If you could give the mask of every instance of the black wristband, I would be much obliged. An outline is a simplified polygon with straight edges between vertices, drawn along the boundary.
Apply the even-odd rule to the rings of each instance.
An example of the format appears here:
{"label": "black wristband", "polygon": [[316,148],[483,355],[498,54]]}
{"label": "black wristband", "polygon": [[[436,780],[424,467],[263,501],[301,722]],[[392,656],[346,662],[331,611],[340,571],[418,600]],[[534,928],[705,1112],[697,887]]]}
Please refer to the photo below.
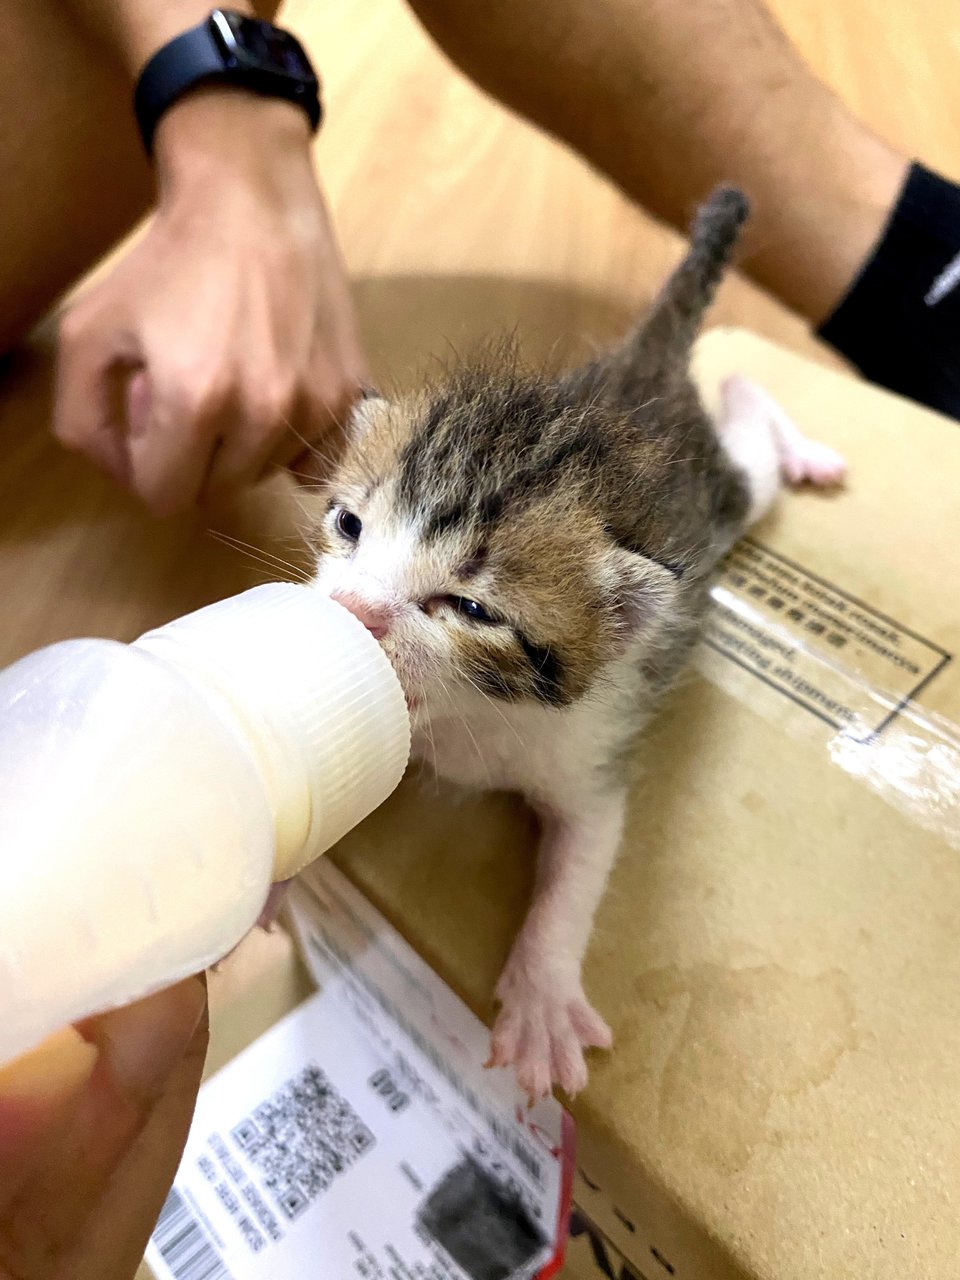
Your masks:
{"label": "black wristband", "polygon": [[294,36],[266,22],[230,11],[217,9],[199,25],[179,35],[158,50],[147,63],[138,80],[134,95],[134,110],[147,154],[151,155],[155,130],[165,110],[197,86],[214,83],[228,85],[296,103],[304,110],[314,131],[318,128],[322,117],[319,82],[307,55]]}
{"label": "black wristband", "polygon": [[960,420],[960,186],[914,162],[879,239],[850,288],[831,315],[820,326],[817,334],[859,369],[867,379]]}

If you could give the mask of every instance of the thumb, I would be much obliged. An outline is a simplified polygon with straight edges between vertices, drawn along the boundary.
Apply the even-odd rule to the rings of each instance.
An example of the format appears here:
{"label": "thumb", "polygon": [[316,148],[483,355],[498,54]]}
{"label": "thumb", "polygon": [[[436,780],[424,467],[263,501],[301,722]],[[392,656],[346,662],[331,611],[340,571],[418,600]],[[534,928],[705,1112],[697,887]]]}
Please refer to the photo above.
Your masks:
{"label": "thumb", "polygon": [[[127,1171],[140,1136],[157,1111],[197,1031],[207,1002],[203,981],[192,978],[133,1005],[87,1021],[53,1039],[0,1076],[0,1265],[16,1275],[37,1276],[49,1274],[51,1261],[75,1255],[102,1214],[98,1212],[121,1170]],[[173,1174],[179,1154],[158,1144],[150,1163],[161,1184]],[[114,1238],[102,1254],[125,1247],[124,1235],[140,1226],[126,1223],[116,1204],[108,1214]],[[175,1148],[186,1137],[167,1121]],[[193,1105],[181,1106],[186,1124]],[[84,1274],[77,1265],[70,1275]],[[116,1274],[102,1267],[100,1275]]]}
{"label": "thumb", "polygon": [[66,1028],[49,1038],[34,1050],[0,1068],[0,1223],[6,1207],[39,1164],[45,1142],[62,1122],[89,1082],[97,1061],[97,1046],[86,1042],[73,1028]]}

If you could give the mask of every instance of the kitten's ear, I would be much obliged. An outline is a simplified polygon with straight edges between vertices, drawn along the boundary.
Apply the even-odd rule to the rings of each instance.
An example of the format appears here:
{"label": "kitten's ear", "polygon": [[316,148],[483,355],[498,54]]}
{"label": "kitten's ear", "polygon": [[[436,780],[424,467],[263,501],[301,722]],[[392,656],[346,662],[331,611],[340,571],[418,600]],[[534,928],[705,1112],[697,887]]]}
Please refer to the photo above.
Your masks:
{"label": "kitten's ear", "polygon": [[606,554],[604,566],[604,577],[612,593],[626,635],[631,636],[642,630],[657,629],[673,615],[678,607],[681,570],[618,546]]}
{"label": "kitten's ear", "polygon": [[353,407],[348,427],[349,436],[354,440],[361,438],[373,423],[378,415],[387,408],[387,401],[374,390],[369,388],[364,388],[361,398],[356,401]]}

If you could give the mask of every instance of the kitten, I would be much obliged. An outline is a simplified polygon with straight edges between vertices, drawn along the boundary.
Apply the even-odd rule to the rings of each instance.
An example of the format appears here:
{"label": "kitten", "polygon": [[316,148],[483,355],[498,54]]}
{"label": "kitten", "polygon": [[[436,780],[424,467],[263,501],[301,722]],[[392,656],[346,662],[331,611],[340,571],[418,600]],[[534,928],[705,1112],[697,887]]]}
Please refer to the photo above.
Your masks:
{"label": "kitten", "polygon": [[707,604],[711,572],[732,543],[772,503],[782,481],[831,484],[843,476],[843,461],[829,449],[809,442],[760,390],[738,377],[725,383],[720,422],[709,419],[688,376],[689,350],[748,210],[737,190],[720,188],[698,212],[688,253],[638,328],[620,347],[572,373],[556,377],[522,371],[513,359],[467,365],[439,387],[405,403],[363,402],[345,458],[329,484],[329,506],[317,534],[317,587],[349,608],[383,644],[406,691],[414,723],[414,753],[441,776],[472,787],[522,792],[542,820],[535,895],[496,989],[501,1009],[492,1036],[491,1064],[516,1064],[519,1082],[534,1098],[556,1083],[573,1095],[587,1083],[584,1048],[610,1046],[611,1031],[583,994],[581,967],[595,912],[621,840],[631,747],[661,697],[679,676],[697,640]]}

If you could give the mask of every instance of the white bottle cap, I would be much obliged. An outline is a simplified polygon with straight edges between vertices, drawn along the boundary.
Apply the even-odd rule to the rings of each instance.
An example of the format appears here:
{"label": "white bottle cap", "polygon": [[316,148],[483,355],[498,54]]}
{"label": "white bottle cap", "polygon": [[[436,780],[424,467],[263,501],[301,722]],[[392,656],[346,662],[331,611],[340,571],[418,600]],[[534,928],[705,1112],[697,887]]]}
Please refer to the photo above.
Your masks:
{"label": "white bottle cap", "polygon": [[402,777],[410,751],[410,726],[404,693],[386,655],[366,628],[346,610],[310,586],[277,583],[261,586],[193,613],[141,637],[134,646],[176,666],[208,701],[212,696],[235,723],[239,724],[256,758],[271,800],[277,828],[273,880],[287,879],[335,843],[392,794]]}

